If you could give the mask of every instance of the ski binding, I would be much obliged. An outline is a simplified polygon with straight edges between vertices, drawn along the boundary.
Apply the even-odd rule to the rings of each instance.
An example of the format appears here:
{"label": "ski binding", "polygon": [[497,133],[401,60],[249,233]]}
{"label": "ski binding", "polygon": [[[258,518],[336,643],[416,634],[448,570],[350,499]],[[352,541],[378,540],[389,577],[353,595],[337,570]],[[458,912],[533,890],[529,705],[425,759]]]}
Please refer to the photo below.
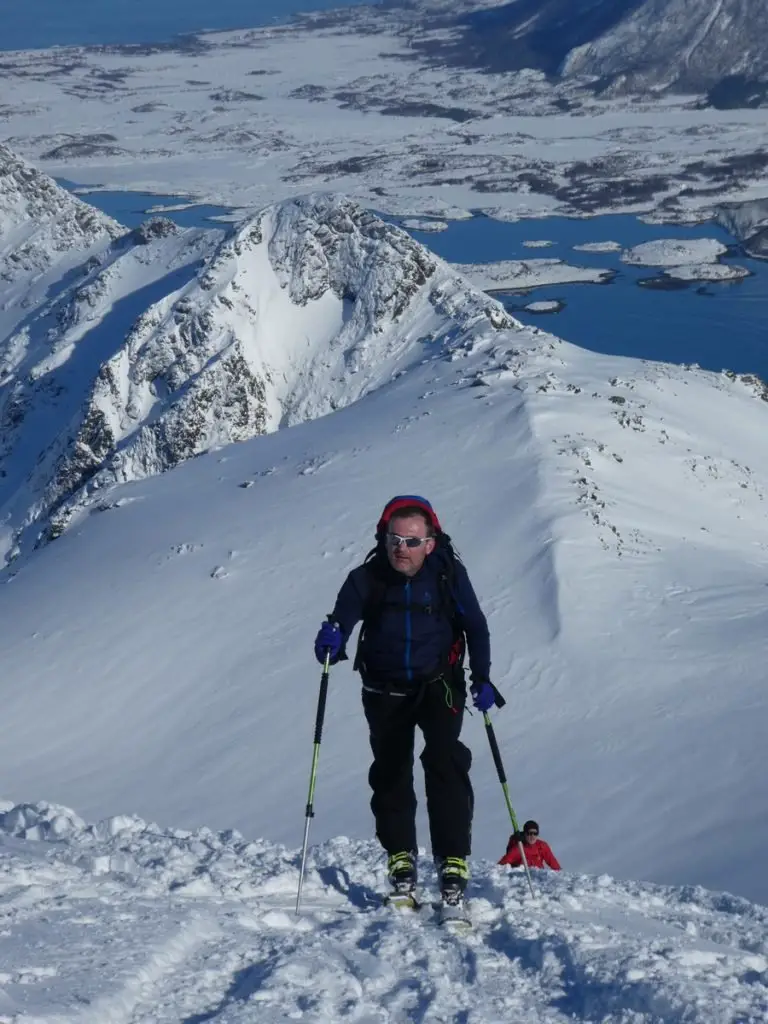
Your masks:
{"label": "ski binding", "polygon": [[415,892],[412,891],[408,892],[393,892],[387,895],[383,899],[383,905],[398,910],[408,910],[417,911],[421,908],[421,904]]}

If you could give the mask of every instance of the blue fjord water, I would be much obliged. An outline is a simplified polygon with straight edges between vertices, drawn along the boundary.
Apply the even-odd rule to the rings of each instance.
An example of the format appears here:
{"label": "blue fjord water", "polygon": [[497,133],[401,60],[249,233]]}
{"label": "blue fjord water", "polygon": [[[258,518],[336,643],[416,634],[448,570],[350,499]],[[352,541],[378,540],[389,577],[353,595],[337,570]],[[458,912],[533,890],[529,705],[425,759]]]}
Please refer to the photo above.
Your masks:
{"label": "blue fjord water", "polygon": [[[128,228],[135,228],[152,216],[165,216],[183,227],[208,227],[223,226],[215,223],[215,218],[226,217],[230,212],[229,208],[207,204],[198,204],[186,197],[178,195],[165,195],[119,190],[92,190],[78,186],[66,179],[56,178],[57,183],[73,192],[82,200],[97,208]],[[171,207],[181,206],[185,208],[165,210],[166,206]]]}
{"label": "blue fjord water", "polygon": [[[598,352],[680,363],[694,363],[711,370],[731,369],[741,373],[755,373],[768,380],[768,262],[745,257],[735,239],[715,223],[687,226],[648,224],[631,215],[607,215],[587,219],[558,217],[506,223],[482,216],[451,223],[447,231],[436,233],[412,231],[413,236],[450,262],[484,262],[507,259],[557,258],[573,264],[613,270],[617,275],[609,284],[576,284],[538,287],[526,295],[499,293],[495,295],[523,322],[536,324],[582,347]],[[612,240],[626,247],[661,238],[716,238],[731,249],[723,261],[748,268],[754,276],[742,280],[717,284],[697,282],[676,290],[648,289],[637,282],[659,275],[654,269],[628,266],[620,261],[618,252],[594,253],[575,251],[573,245]],[[520,308],[531,301],[558,300],[566,304],[558,314],[532,314]],[[547,240],[555,243],[547,248],[531,249],[522,243],[532,240]]]}
{"label": "blue fjord water", "polygon": [[34,0],[33,4],[14,1],[0,4],[0,50],[37,49],[67,45],[133,44],[168,41],[180,34],[263,25],[285,20],[297,13],[353,6],[364,0],[158,0]]}

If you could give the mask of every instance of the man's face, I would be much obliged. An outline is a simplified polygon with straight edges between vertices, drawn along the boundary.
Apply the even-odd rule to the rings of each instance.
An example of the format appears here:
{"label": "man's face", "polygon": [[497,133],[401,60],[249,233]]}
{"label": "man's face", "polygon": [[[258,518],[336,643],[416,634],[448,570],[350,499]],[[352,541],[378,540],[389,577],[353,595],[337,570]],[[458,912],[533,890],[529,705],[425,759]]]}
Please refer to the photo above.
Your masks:
{"label": "man's face", "polygon": [[[389,522],[386,547],[387,556],[391,566],[399,572],[409,577],[415,575],[421,568],[427,556],[434,550],[435,542],[429,533],[425,519],[419,515],[409,517],[393,517]],[[409,547],[403,540],[407,538],[415,539],[420,542],[417,547]]]}
{"label": "man's face", "polygon": [[524,837],[526,844],[531,845],[537,841],[538,837],[538,831],[528,830],[524,833]]}

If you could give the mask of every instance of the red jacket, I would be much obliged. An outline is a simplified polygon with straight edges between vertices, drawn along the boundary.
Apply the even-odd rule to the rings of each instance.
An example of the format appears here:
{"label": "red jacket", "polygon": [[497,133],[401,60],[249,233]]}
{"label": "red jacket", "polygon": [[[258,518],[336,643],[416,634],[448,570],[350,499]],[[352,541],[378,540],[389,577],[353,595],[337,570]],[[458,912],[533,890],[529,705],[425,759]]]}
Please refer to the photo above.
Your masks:
{"label": "red jacket", "polygon": [[[560,865],[547,842],[541,839],[537,839],[531,844],[522,842],[528,865],[532,868],[542,868],[546,865],[556,871],[562,870]],[[514,868],[522,865],[522,860],[517,842],[511,837],[506,854],[500,859],[499,864],[507,864]]]}

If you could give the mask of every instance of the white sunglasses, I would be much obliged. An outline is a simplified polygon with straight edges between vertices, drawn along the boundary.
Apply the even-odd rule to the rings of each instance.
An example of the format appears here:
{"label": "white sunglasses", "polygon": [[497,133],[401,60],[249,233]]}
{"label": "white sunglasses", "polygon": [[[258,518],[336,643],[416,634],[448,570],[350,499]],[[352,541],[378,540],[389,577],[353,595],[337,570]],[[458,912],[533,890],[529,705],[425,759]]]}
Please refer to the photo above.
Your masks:
{"label": "white sunglasses", "polygon": [[388,546],[397,547],[404,545],[408,548],[417,548],[423,545],[427,542],[435,538],[428,536],[423,538],[408,536],[403,536],[393,533],[389,533],[385,535]]}

